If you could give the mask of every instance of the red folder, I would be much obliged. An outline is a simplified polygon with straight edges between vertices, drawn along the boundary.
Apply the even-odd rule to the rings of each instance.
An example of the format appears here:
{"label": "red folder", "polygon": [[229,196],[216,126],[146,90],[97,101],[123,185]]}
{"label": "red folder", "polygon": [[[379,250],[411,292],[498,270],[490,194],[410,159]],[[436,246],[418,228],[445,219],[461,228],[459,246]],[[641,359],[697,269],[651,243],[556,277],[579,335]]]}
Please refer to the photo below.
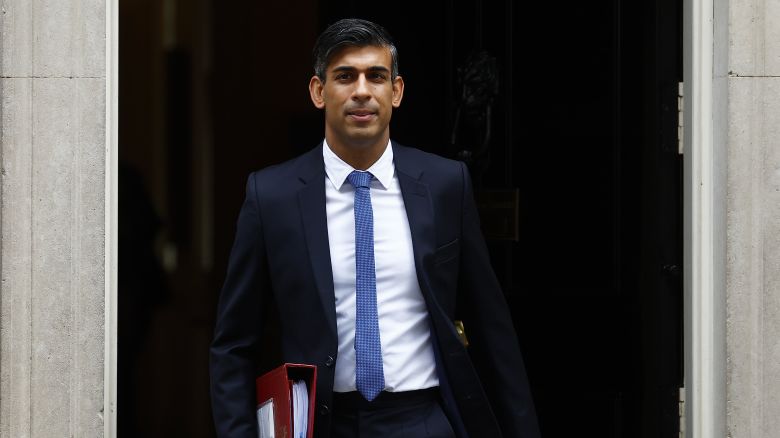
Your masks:
{"label": "red folder", "polygon": [[307,438],[313,438],[316,388],[316,365],[286,363],[260,376],[256,380],[257,404],[258,408],[269,399],[273,399],[274,411],[274,438],[289,438],[293,437],[292,410],[293,405],[292,398],[292,382],[300,380],[305,381],[308,391],[308,421]]}

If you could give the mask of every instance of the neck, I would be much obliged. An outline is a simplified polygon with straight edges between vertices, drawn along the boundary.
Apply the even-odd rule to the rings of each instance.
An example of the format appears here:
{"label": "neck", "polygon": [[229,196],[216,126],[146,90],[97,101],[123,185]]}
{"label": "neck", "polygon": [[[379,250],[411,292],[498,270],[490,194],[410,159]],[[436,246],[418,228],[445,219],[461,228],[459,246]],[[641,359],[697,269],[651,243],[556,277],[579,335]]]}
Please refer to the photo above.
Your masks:
{"label": "neck", "polygon": [[389,140],[389,136],[383,136],[377,141],[371,141],[363,143],[355,142],[343,142],[333,136],[329,136],[326,132],[326,140],[331,149],[337,156],[356,170],[366,170],[380,158],[388,145]]}

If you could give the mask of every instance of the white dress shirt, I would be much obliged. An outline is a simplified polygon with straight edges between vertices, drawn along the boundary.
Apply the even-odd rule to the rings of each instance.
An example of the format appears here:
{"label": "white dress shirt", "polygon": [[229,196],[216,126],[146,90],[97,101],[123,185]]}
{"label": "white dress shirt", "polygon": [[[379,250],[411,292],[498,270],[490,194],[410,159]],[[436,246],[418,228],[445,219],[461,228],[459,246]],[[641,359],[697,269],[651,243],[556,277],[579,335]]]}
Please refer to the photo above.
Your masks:
{"label": "white dress shirt", "polygon": [[[376,279],[377,307],[386,391],[394,392],[415,390],[438,386],[427,308],[419,287],[414,260],[411,233],[399,183],[395,171],[392,148],[389,141],[384,153],[368,170],[374,177],[371,183],[371,200],[374,222],[374,244]],[[354,188],[346,178],[355,169],[338,157],[324,140],[323,153],[326,176],[325,189],[329,244],[334,284],[338,337],[338,353],[335,369],[334,392],[355,391],[356,360],[354,346],[356,294]]]}

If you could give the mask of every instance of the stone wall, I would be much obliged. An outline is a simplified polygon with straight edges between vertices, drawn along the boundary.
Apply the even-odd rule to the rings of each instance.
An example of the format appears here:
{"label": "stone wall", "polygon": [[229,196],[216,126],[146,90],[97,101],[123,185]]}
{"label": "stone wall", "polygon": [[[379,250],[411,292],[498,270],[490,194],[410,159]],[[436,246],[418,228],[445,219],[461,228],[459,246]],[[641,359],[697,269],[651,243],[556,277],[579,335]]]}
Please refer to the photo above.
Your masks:
{"label": "stone wall", "polygon": [[780,429],[780,0],[729,0],[728,59],[722,75],[726,77],[728,93],[727,204],[726,269],[727,323],[727,436],[732,437],[775,437]]}
{"label": "stone wall", "polygon": [[2,284],[0,291],[0,437],[95,437],[103,435],[104,291],[105,165],[106,155],[105,0],[1,0],[0,23],[2,38],[0,91],[2,179],[0,212],[2,216]]}

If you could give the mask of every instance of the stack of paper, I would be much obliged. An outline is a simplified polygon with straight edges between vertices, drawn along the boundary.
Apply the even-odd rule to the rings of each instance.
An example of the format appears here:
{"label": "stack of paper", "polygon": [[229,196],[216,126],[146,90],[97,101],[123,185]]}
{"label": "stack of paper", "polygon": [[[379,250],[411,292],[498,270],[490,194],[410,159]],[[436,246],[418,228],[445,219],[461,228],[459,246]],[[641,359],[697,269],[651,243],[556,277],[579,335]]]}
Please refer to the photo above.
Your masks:
{"label": "stack of paper", "polygon": [[306,438],[308,426],[308,412],[309,400],[307,387],[305,381],[300,380],[293,383],[292,394],[293,401],[292,405],[293,425],[293,438]]}
{"label": "stack of paper", "polygon": [[274,408],[273,399],[270,399],[258,407],[257,412],[257,418],[259,429],[259,438],[275,438],[274,427]]}

